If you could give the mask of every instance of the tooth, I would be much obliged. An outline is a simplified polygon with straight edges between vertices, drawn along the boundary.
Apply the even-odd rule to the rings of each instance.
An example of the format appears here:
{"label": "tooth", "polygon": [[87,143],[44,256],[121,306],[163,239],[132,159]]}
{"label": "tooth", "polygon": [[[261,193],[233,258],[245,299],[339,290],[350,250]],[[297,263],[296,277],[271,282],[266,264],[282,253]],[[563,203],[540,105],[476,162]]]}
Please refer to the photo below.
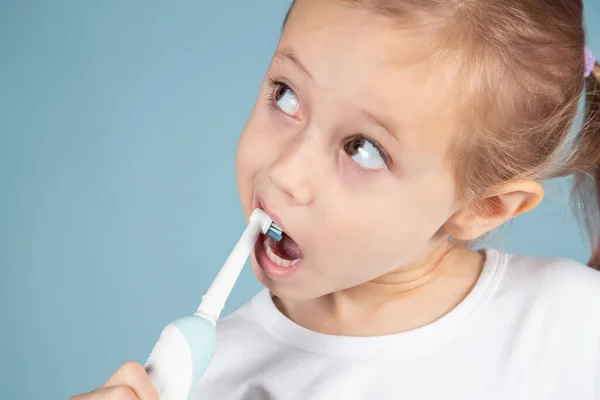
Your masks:
{"label": "tooth", "polygon": [[282,266],[283,267],[287,267],[291,266],[291,262],[289,260],[285,260],[280,258],[278,258],[278,265]]}
{"label": "tooth", "polygon": [[277,265],[285,268],[295,264],[300,260],[294,260],[292,261],[284,259],[275,254],[272,249],[273,239],[269,237],[265,239],[264,244],[266,251],[267,255],[271,261]]}

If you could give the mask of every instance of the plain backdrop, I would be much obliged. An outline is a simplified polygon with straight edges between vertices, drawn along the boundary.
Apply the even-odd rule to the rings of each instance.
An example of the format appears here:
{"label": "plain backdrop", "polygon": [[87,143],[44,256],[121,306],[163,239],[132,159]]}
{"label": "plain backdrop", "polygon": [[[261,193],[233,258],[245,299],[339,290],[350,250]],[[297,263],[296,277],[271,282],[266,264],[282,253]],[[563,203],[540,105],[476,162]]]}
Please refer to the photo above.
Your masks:
{"label": "plain backdrop", "polygon": [[[234,161],[237,142],[278,39],[280,25],[288,5],[288,0],[224,1],[164,1],[0,0],[0,399],[64,399],[102,384],[119,364],[127,360],[145,361],[163,326],[179,316],[191,314],[245,226],[237,192]],[[492,246],[511,252],[568,257],[585,262],[589,255],[588,246],[568,208],[569,179],[550,183],[546,199],[538,209],[512,223],[493,240]],[[240,306],[261,288],[249,269],[244,270],[225,311],[225,315]],[[600,52],[600,9],[598,0],[589,0],[586,5],[590,44]]]}

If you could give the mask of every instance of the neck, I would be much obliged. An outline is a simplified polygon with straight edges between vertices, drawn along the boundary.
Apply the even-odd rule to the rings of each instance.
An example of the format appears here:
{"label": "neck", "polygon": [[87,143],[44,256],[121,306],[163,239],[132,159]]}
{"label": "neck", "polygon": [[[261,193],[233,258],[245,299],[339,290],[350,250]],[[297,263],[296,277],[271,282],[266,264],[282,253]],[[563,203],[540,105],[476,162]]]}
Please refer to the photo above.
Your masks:
{"label": "neck", "polygon": [[376,336],[404,332],[424,326],[444,316],[461,302],[475,285],[483,266],[483,254],[460,247],[450,247],[446,244],[439,247],[423,261],[399,268],[375,280],[302,303],[294,303],[276,298],[274,303],[286,316],[301,326],[320,333],[347,336]]}

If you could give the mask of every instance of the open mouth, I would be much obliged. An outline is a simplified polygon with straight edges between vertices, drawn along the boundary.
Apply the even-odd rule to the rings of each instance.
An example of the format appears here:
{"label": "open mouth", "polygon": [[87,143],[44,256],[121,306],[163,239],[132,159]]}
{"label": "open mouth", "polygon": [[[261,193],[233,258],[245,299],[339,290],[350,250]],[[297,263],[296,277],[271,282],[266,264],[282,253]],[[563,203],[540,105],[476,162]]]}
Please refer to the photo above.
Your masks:
{"label": "open mouth", "polygon": [[295,265],[303,259],[303,253],[299,246],[290,236],[283,232],[282,239],[278,242],[269,236],[264,236],[263,244],[266,254],[270,261],[271,261],[278,266],[283,268],[287,268]]}
{"label": "open mouth", "polygon": [[280,241],[278,242],[267,236],[262,234],[256,244],[255,249],[255,255],[258,265],[265,274],[271,279],[278,281],[287,279],[293,276],[296,272],[302,268],[304,257],[303,253],[299,245],[290,237],[284,232]]}
{"label": "open mouth", "polygon": [[275,280],[281,280],[289,278],[302,267],[304,259],[303,251],[296,241],[285,231],[285,226],[281,224],[276,214],[272,213],[264,204],[259,197],[256,200],[256,206],[264,211],[282,231],[281,240],[277,241],[269,236],[261,233],[255,245],[255,250],[254,255],[259,266],[268,277]]}

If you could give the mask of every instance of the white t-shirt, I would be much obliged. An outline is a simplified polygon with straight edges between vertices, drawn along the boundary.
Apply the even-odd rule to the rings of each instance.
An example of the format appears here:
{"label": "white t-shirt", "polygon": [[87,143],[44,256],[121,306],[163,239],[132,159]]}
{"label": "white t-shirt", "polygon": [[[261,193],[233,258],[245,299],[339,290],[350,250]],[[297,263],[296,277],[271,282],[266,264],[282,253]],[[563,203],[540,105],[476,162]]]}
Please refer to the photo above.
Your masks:
{"label": "white t-shirt", "polygon": [[237,311],[221,320],[217,329],[217,347],[213,360],[194,392],[192,400],[337,400],[404,399],[517,400],[593,400],[600,400],[600,272],[570,260],[509,255],[495,250],[488,250],[486,264],[473,290],[455,309],[440,319],[424,327],[398,334],[375,337],[343,337],[316,333],[291,322],[274,305],[266,288]]}

